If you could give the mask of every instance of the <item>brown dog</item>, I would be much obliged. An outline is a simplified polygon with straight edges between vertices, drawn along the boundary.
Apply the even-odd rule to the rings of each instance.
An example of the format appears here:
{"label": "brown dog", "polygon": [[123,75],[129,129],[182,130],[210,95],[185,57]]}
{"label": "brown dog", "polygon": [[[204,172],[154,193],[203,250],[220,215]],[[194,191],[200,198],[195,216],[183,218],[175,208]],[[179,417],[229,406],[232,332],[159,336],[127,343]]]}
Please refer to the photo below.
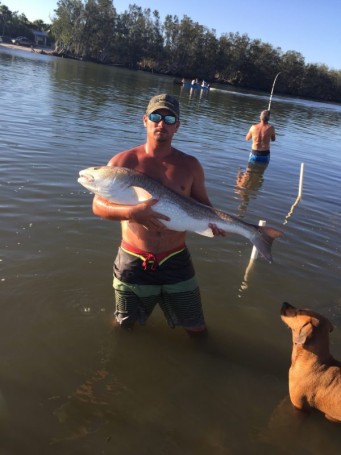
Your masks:
{"label": "brown dog", "polygon": [[308,309],[298,309],[286,302],[282,304],[281,319],[292,331],[293,346],[291,364],[289,372],[289,391],[291,402],[297,409],[304,410],[315,408],[324,413],[326,418],[335,422],[341,422],[341,363],[333,358],[329,351],[329,334],[333,329],[332,324],[324,317]]}

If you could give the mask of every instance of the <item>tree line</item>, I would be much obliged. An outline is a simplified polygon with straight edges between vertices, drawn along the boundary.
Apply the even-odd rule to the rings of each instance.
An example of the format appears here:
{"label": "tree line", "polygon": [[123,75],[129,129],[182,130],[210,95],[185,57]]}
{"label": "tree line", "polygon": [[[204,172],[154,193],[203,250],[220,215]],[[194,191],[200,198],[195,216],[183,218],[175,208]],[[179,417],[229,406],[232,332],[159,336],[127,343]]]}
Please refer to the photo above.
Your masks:
{"label": "tree line", "polygon": [[[130,4],[127,10],[118,15],[112,0],[58,0],[51,25],[39,24],[47,29],[55,43],[55,54],[103,63],[120,65],[133,69],[140,69],[157,73],[171,75],[177,78],[200,78],[212,83],[228,84],[242,88],[268,92],[277,73],[282,73],[276,85],[276,93],[325,101],[341,102],[341,70],[333,70],[322,64],[306,64],[303,54],[293,50],[285,52],[257,39],[250,39],[247,34],[231,33],[227,32],[218,37],[214,29],[210,29],[186,16],[180,19],[175,15],[167,15],[162,22],[159,13],[148,8],[143,9],[136,4]],[[25,16],[10,12],[8,8],[0,4],[0,30],[5,28],[8,34],[19,33],[18,26],[36,27],[40,21],[30,24]],[[4,8],[9,11],[10,16],[4,17]]]}
{"label": "tree line", "polygon": [[25,36],[30,39],[33,39],[33,30],[46,31],[50,29],[51,24],[45,24],[42,20],[38,20],[31,22],[27,19],[26,15],[21,13],[16,12],[12,12],[8,7],[0,2],[0,36],[4,36],[10,38],[14,38],[18,36]]}

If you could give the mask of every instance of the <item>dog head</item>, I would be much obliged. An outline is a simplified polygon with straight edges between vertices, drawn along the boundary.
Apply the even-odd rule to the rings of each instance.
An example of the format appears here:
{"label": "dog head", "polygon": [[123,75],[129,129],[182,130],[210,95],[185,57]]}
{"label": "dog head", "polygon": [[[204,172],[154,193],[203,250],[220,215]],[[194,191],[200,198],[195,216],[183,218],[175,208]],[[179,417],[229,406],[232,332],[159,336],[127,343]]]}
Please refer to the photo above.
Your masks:
{"label": "dog head", "polygon": [[297,345],[304,345],[310,340],[316,331],[325,332],[327,334],[333,330],[333,327],[329,320],[314,311],[307,309],[298,309],[286,302],[283,302],[281,310],[281,319],[292,331],[293,343]]}

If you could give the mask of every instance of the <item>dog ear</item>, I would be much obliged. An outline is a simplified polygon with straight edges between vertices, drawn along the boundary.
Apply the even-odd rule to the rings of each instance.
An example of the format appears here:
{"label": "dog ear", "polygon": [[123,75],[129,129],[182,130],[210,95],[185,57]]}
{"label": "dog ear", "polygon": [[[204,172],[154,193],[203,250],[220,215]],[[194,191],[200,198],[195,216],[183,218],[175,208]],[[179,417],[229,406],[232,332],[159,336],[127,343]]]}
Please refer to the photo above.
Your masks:
{"label": "dog ear", "polygon": [[319,319],[315,318],[316,317],[311,317],[311,323],[314,327],[318,327],[320,323]]}
{"label": "dog ear", "polygon": [[304,345],[309,337],[312,335],[313,331],[313,326],[311,322],[310,322],[301,327],[301,328],[298,333],[293,333],[293,342],[298,345]]}
{"label": "dog ear", "polygon": [[[314,327],[318,327],[320,325],[321,321],[318,319],[314,317],[312,317],[311,320],[311,322]],[[334,329],[334,326],[332,324],[328,319],[324,318],[324,321],[326,321],[329,333],[330,331],[331,333]]]}

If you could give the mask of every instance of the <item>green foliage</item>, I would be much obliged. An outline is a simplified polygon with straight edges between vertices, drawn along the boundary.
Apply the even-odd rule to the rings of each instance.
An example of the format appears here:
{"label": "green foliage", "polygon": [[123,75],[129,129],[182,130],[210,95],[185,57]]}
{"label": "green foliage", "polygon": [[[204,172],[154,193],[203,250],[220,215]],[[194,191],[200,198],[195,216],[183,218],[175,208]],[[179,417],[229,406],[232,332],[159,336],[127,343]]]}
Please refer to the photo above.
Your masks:
{"label": "green foliage", "polygon": [[341,71],[332,70],[321,64],[306,64],[303,56],[297,51],[282,52],[281,48],[276,48],[258,39],[252,41],[246,34],[226,33],[217,38],[215,32],[185,16],[181,20],[176,16],[167,15],[162,24],[157,10],[143,9],[136,4],[130,4],[122,14],[117,14],[112,0],[58,0],[51,27],[40,20],[30,24],[25,16],[11,11],[0,2],[0,34],[14,36],[23,35],[30,36],[30,29],[50,30],[55,40],[55,49],[57,53],[76,58],[87,59],[103,63],[120,64],[133,69],[139,69],[188,78],[196,77],[211,82],[215,82],[267,92],[271,89],[273,79],[277,73],[282,72],[276,86],[276,93],[329,101],[341,102]]}
{"label": "green foliage", "polygon": [[18,12],[14,12],[10,11],[8,7],[0,2],[0,34],[8,36],[14,38],[18,36],[25,36],[30,39],[33,39],[33,30],[48,31],[50,26],[46,24],[41,20],[38,20],[31,23],[24,14],[19,14]]}

